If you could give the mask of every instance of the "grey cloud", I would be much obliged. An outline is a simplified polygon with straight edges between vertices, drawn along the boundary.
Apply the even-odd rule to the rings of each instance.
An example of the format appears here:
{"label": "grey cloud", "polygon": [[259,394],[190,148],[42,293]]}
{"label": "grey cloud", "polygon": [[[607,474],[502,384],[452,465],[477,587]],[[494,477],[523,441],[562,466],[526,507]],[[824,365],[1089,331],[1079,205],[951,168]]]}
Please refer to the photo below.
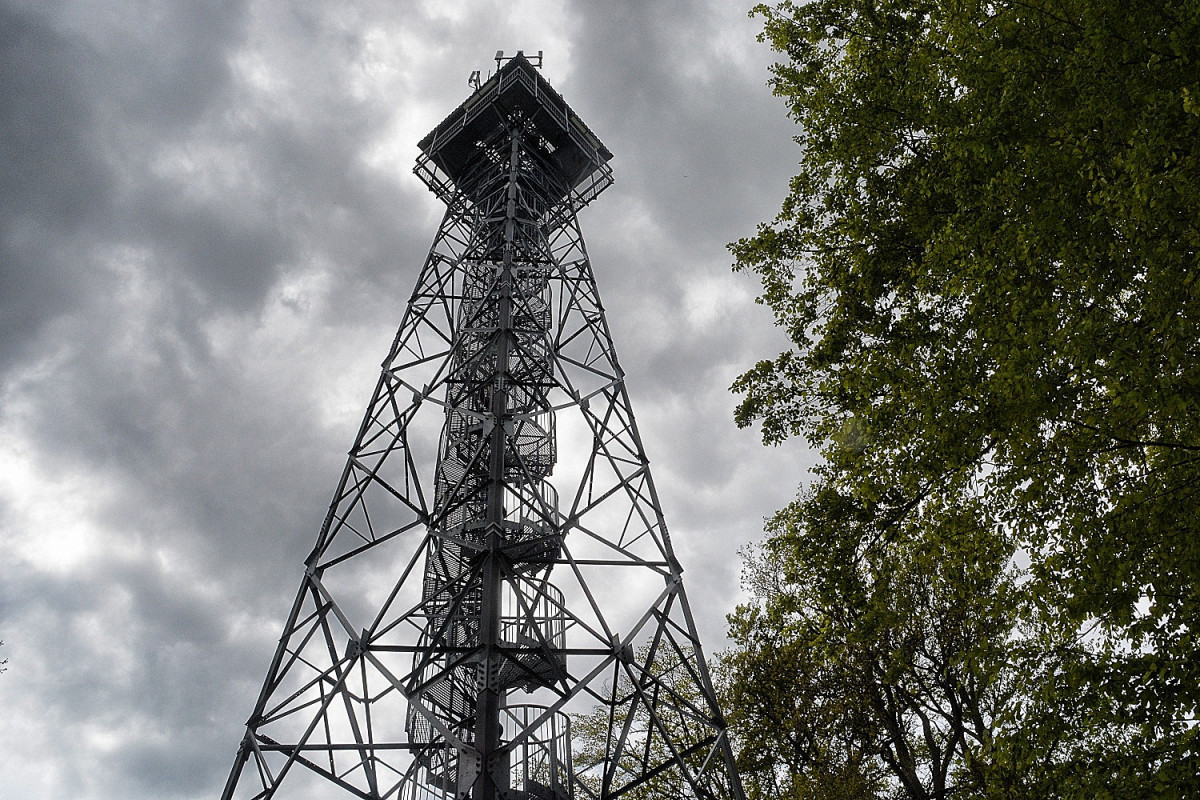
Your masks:
{"label": "grey cloud", "polygon": [[89,55],[86,49],[60,36],[35,16],[0,5],[0,165],[0,296],[0,368],[22,353],[29,343],[30,333],[80,301],[71,281],[71,267],[86,246],[79,235],[92,219],[106,214],[113,180],[86,135],[91,121],[90,109],[74,78],[84,69]]}
{"label": "grey cloud", "polygon": [[[632,191],[651,199],[652,207],[683,246],[682,259],[692,255],[696,247],[713,248],[747,232],[742,229],[747,211],[763,209],[769,215],[786,187],[786,176],[772,170],[791,151],[790,128],[780,109],[764,101],[768,51],[752,42],[758,23],[746,18],[744,9],[724,3],[702,5],[670,3],[587,4],[585,27],[596,32],[580,48],[587,67],[580,69],[580,92],[604,111],[604,124],[614,142],[626,142],[623,172]],[[724,42],[740,34],[745,40],[732,55]]]}

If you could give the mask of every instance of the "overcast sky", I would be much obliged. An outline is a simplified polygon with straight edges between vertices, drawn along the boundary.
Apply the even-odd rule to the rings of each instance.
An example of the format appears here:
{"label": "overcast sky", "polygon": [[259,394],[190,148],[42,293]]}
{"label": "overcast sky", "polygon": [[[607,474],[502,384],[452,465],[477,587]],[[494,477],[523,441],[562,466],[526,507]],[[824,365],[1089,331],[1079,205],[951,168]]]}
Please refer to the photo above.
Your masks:
{"label": "overcast sky", "polygon": [[412,173],[417,141],[467,96],[469,72],[492,68],[496,49],[546,52],[543,73],[612,151],[616,184],[580,217],[646,447],[708,652],[724,647],[724,616],[738,600],[738,547],[761,536],[762,518],[792,497],[812,458],[800,445],[770,450],[732,424],[734,375],[783,346],[749,276],[731,274],[726,245],[776,213],[798,158],[791,123],[765,85],[771,55],[739,1],[543,2],[470,0],[0,0],[0,635],[9,670],[0,677],[0,793],[6,800],[217,797],[354,435],[443,210]]}

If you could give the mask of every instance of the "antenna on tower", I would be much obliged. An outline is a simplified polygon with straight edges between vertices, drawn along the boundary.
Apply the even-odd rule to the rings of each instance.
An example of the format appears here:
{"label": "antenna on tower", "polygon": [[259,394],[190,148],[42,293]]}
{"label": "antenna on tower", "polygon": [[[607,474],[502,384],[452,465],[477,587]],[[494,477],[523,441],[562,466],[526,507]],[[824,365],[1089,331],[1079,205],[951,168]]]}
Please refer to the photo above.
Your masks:
{"label": "antenna on tower", "polygon": [[525,54],[523,50],[518,50],[514,56],[505,56],[503,50],[497,50],[494,59],[498,71],[504,63],[518,57],[524,58],[534,67],[541,69],[543,65],[544,52],[541,50],[537,51],[536,57],[532,57]]}

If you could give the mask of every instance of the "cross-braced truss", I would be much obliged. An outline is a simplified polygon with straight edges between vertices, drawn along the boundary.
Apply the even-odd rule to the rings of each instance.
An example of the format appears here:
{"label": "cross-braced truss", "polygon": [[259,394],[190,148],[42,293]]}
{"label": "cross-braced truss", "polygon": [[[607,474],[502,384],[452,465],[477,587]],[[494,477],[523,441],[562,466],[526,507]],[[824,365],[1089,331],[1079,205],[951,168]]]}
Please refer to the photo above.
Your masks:
{"label": "cross-braced truss", "polygon": [[[331,784],[358,798],[413,800],[536,798],[547,800],[657,796],[741,798],[729,747],[575,213],[610,183],[606,152],[522,58],[511,62],[465,105],[474,116],[453,116],[423,142],[418,172],[448,206],[351,451],[228,780],[223,798],[327,797]],[[600,708],[608,723],[583,754],[573,751],[570,716]],[[535,101],[522,105],[513,88],[534,91]],[[473,139],[461,154],[464,129]]]}

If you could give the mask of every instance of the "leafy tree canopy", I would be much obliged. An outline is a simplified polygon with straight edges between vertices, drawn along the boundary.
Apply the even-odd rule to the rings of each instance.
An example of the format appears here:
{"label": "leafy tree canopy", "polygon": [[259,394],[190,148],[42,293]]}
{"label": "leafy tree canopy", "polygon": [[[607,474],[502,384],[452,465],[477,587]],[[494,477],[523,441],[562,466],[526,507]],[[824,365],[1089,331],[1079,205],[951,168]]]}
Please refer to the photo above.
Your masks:
{"label": "leafy tree canopy", "polygon": [[[800,168],[778,218],[732,246],[739,268],[759,275],[767,303],[793,347],[740,377],[739,424],[760,423],[767,444],[800,434],[826,456],[814,484],[772,522],[767,553],[790,577],[779,590],[761,593],[733,619],[745,671],[770,635],[803,645],[814,664],[797,681],[833,674],[845,698],[852,672],[888,692],[920,679],[921,661],[903,656],[914,636],[942,654],[944,687],[927,690],[934,709],[956,713],[964,687],[978,693],[979,724],[948,724],[918,752],[908,776],[887,748],[922,730],[920,697],[911,700],[907,728],[886,731],[887,714],[867,703],[855,747],[876,760],[859,772],[871,781],[884,769],[883,792],[940,797],[958,788],[1010,797],[1179,797],[1200,791],[1200,378],[1200,7],[1193,0],[816,0],[755,8],[765,22],[764,37],[781,55],[772,84],[799,126]],[[837,745],[813,722],[819,702],[794,721],[825,748]],[[955,602],[971,612],[958,631],[934,630]],[[904,598],[923,585],[931,593],[914,606]],[[843,745],[834,767],[859,757]],[[938,763],[951,753],[939,785]]]}

